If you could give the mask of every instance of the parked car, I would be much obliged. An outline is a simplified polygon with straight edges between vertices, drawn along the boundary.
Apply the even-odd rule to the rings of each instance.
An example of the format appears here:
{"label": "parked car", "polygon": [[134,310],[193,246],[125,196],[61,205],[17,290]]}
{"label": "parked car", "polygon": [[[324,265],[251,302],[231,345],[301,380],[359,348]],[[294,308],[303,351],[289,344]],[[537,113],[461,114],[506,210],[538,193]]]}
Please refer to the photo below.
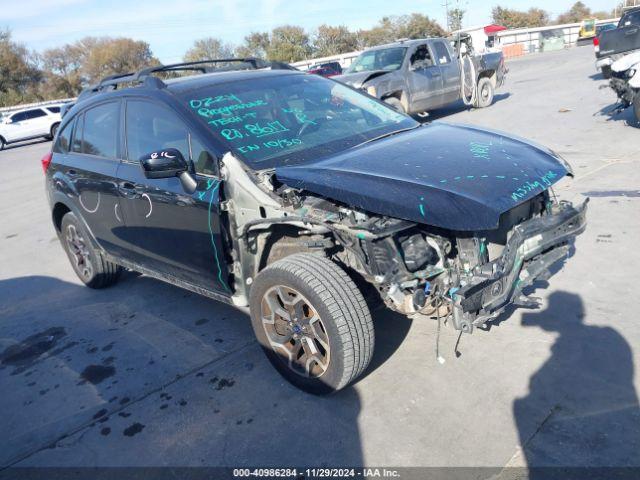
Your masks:
{"label": "parked car", "polygon": [[10,113],[2,117],[0,125],[0,151],[8,144],[41,137],[50,138],[54,137],[61,120],[60,110],[61,106],[57,104],[18,110]]}
{"label": "parked car", "polygon": [[[405,40],[364,50],[343,74],[333,79],[362,90],[394,107],[397,111],[413,114],[425,112],[460,100],[463,94],[461,70],[468,70],[467,66],[462,66],[459,60],[459,56],[447,39],[441,38],[429,38],[431,39]],[[476,74],[470,80],[473,87],[477,87],[477,95],[473,104],[477,107],[488,107],[493,101],[495,89],[503,84],[506,72],[502,52],[474,55],[467,50]]]}
{"label": "parked car", "polygon": [[605,79],[611,77],[611,64],[623,56],[636,50],[640,50],[640,7],[625,10],[618,23],[617,28],[604,31],[596,38],[598,40],[594,43],[596,58],[596,69],[600,69]]}
{"label": "parked car", "polygon": [[195,62],[147,69],[121,78],[104,81],[84,92],[63,120],[52,150],[42,160],[53,225],[76,274],[88,287],[101,288],[114,284],[124,267],[236,306],[249,306],[254,331],[269,360],[282,375],[301,389],[320,394],[342,389],[365,371],[374,351],[374,328],[364,291],[401,314],[443,315],[454,328],[469,333],[493,319],[509,305],[532,304],[522,291],[554,263],[567,257],[573,238],[585,229],[586,202],[576,207],[550,194],[550,187],[572,171],[566,162],[551,150],[505,134],[474,127],[435,122],[426,126],[369,96],[333,80],[289,70],[277,70],[256,62],[256,70],[229,71],[162,80],[155,75],[165,71],[194,70]]}
{"label": "parked car", "polygon": [[339,62],[327,62],[325,63],[317,64],[310,67],[307,71],[307,73],[321,75],[319,76],[330,77],[342,74],[343,70]]}
{"label": "parked car", "polygon": [[15,111],[3,116],[0,122],[0,151],[8,144],[41,137],[50,138],[54,137],[60,123],[60,104],[29,108]]}

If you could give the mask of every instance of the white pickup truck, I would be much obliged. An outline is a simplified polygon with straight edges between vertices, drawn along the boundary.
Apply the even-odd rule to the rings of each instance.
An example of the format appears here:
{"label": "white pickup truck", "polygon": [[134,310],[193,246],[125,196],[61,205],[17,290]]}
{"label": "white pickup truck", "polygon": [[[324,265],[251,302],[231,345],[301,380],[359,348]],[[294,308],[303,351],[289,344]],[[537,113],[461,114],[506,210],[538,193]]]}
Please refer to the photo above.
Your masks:
{"label": "white pickup truck", "polygon": [[3,115],[0,121],[0,150],[4,149],[5,145],[12,143],[41,137],[50,138],[54,137],[61,120],[60,110],[62,104],[51,104],[40,107],[34,107],[16,111]]}

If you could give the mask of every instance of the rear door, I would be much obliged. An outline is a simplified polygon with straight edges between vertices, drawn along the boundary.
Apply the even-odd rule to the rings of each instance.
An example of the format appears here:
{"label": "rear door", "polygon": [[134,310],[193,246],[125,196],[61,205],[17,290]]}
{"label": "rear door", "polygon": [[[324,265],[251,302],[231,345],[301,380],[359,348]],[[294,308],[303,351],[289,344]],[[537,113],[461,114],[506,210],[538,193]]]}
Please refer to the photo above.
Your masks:
{"label": "rear door", "polygon": [[436,107],[442,104],[443,84],[441,70],[435,61],[434,56],[427,42],[417,46],[410,55],[408,75],[409,85],[411,89],[411,103],[410,107],[411,113],[425,111]]}
{"label": "rear door", "polygon": [[452,52],[444,40],[433,40],[432,42],[435,59],[440,69],[443,85],[443,94],[442,98],[444,104],[455,102],[460,98],[461,85],[460,80],[460,72],[459,65]]}
{"label": "rear door", "polygon": [[77,208],[97,241],[106,251],[116,254],[122,251],[120,242],[117,235],[118,230],[123,225],[119,211],[116,172],[120,160],[119,133],[120,100],[104,102],[80,112],[72,122],[65,127],[63,138],[68,138],[67,128],[72,128],[70,145],[67,151],[61,148],[60,153],[56,153],[56,160],[64,180],[70,183],[70,195],[74,198]]}
{"label": "rear door", "polygon": [[50,118],[46,111],[40,108],[29,110],[30,125],[32,133],[31,136],[47,136],[50,132],[51,123]]}
{"label": "rear door", "polygon": [[[127,155],[118,172],[123,217],[126,227],[121,236],[126,242],[130,258],[139,265],[157,272],[168,274],[190,283],[229,294],[228,274],[221,237],[220,210],[220,181],[213,158],[175,112],[161,103],[141,98],[130,98],[126,100],[125,123],[125,135]],[[162,179],[146,179],[138,159],[163,148],[177,148],[186,160],[192,162],[198,178],[198,189],[192,194],[186,193],[177,177]]]}

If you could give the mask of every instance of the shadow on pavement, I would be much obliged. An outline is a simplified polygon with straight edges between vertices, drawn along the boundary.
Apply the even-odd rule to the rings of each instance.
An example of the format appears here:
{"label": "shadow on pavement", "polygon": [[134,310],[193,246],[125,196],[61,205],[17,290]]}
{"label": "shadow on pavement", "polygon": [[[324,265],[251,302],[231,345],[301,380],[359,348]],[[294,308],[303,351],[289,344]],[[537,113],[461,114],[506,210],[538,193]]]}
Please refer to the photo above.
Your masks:
{"label": "shadow on pavement", "polygon": [[44,138],[40,138],[38,139],[34,139],[32,140],[13,143],[6,145],[5,146],[3,150],[7,150],[16,149],[21,147],[33,145],[43,143],[51,142],[52,141]]}
{"label": "shadow on pavement", "polygon": [[[446,106],[429,112],[429,116],[426,118],[417,118],[418,121],[425,122],[441,119],[447,116],[462,112],[466,110],[471,110],[474,108],[467,105],[461,100],[458,101]],[[495,104],[507,99],[513,95],[509,92],[495,93],[493,104],[487,108],[492,108]]]}
{"label": "shadow on pavement", "polygon": [[[149,465],[273,465],[358,466],[363,464],[358,421],[361,406],[357,388],[350,387],[330,397],[314,397],[289,386],[271,367],[255,342],[246,313],[138,274],[126,273],[118,284],[101,292],[51,277],[36,276],[0,280],[0,391],[5,392],[0,399],[0,466],[23,460],[32,465],[90,466]],[[377,350],[367,374],[379,367],[394,353],[410,329],[410,320],[379,309],[372,311],[377,330]],[[77,454],[85,448],[95,453],[90,458]]]}
{"label": "shadow on pavement", "polygon": [[633,382],[634,369],[631,348],[622,336],[613,328],[587,325],[582,322],[585,315],[583,302],[579,296],[568,292],[555,292],[549,298],[548,306],[544,311],[523,314],[522,326],[531,328],[535,327],[559,334],[552,347],[550,359],[530,378],[529,395],[514,401],[513,410],[526,463],[530,469],[529,478],[542,478],[550,472],[536,470],[536,467],[601,467],[640,466],[640,408]]}

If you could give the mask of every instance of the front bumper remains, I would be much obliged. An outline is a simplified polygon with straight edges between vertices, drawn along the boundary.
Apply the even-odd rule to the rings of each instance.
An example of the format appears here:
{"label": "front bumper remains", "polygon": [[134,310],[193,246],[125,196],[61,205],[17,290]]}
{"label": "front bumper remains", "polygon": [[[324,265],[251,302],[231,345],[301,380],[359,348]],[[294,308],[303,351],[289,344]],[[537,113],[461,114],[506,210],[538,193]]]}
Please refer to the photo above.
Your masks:
{"label": "front bumper remains", "polygon": [[524,296],[521,291],[537,279],[546,277],[550,266],[568,255],[570,248],[570,241],[586,229],[586,214],[588,198],[580,205],[575,207],[566,201],[552,206],[551,214],[525,221],[515,227],[500,257],[482,266],[482,273],[474,276],[472,281],[450,294],[453,305],[453,323],[455,328],[470,333],[474,326],[479,326],[496,317],[509,304],[524,306],[536,306],[537,302]]}

